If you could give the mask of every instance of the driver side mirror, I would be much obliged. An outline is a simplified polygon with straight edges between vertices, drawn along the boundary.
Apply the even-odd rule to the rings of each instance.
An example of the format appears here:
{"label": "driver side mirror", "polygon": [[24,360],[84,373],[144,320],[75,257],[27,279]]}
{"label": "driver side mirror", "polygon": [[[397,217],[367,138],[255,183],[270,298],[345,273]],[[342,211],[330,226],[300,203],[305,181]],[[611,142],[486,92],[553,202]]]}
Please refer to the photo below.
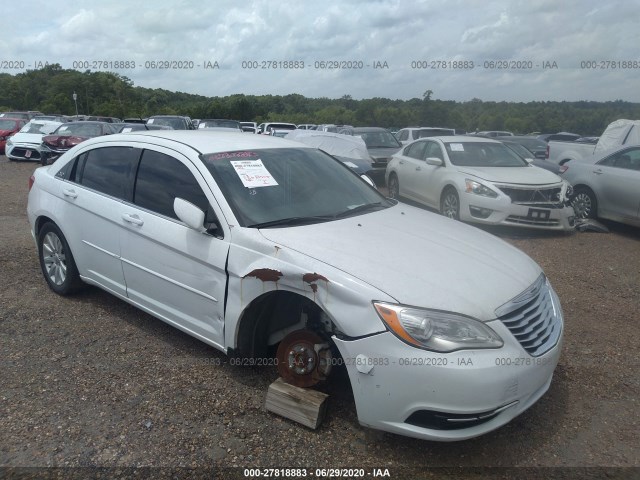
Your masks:
{"label": "driver side mirror", "polygon": [[204,226],[205,213],[195,205],[181,198],[174,198],[174,211],[179,219],[191,228],[200,232],[205,232],[206,230]]}
{"label": "driver side mirror", "polygon": [[429,157],[426,159],[426,163],[430,165],[437,166],[442,166],[444,163],[442,159],[435,157]]}

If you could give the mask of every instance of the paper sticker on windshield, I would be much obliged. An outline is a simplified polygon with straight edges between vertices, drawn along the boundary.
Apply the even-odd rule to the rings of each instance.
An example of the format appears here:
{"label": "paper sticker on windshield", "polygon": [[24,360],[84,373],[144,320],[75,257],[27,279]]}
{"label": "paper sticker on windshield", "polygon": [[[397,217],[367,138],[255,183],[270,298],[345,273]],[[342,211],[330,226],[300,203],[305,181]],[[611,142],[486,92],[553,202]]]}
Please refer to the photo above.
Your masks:
{"label": "paper sticker on windshield", "polygon": [[147,124],[152,124],[154,123],[154,119],[148,119],[147,122]]}
{"label": "paper sticker on windshield", "polygon": [[263,164],[260,158],[256,160],[231,161],[231,163],[242,182],[245,187],[250,188],[269,186],[274,186],[278,184]]}
{"label": "paper sticker on windshield", "polygon": [[454,151],[463,152],[464,150],[463,144],[459,143],[451,143],[450,146],[451,151]]}
{"label": "paper sticker on windshield", "polygon": [[130,127],[126,127],[121,130],[121,133],[128,133],[132,131],[132,128]]}
{"label": "paper sticker on windshield", "polygon": [[68,130],[68,127],[66,126],[61,126],[58,131],[64,131]]}
{"label": "paper sticker on windshield", "polygon": [[356,164],[355,164],[351,162],[347,161],[343,163],[345,164],[345,165],[349,167],[354,169],[358,168]]}

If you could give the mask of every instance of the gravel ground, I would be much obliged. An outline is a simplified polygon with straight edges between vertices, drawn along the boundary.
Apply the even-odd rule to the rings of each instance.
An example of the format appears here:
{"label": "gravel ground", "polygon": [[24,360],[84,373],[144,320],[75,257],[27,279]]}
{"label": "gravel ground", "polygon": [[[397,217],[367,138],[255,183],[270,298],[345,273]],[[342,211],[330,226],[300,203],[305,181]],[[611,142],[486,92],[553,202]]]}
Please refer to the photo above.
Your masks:
{"label": "gravel ground", "polygon": [[[0,258],[0,384],[0,473],[21,474],[5,467],[223,467],[390,468],[390,474],[436,467],[637,467],[607,472],[617,478],[640,477],[638,346],[640,312],[640,230],[608,222],[611,233],[550,234],[504,229],[490,230],[532,256],[543,268],[559,293],[567,320],[562,356],[549,392],[529,410],[501,429],[473,440],[450,444],[433,443],[372,431],[359,426],[346,372],[338,371],[324,390],[331,395],[327,418],[319,430],[312,431],[265,411],[264,403],[267,387],[277,377],[276,370],[244,368],[231,365],[223,354],[94,287],[66,299],[51,292],[42,278],[26,218],[27,180],[37,164],[11,163],[3,155],[0,159],[0,245],[4,253]],[[484,470],[463,470],[459,474],[482,479]]]}

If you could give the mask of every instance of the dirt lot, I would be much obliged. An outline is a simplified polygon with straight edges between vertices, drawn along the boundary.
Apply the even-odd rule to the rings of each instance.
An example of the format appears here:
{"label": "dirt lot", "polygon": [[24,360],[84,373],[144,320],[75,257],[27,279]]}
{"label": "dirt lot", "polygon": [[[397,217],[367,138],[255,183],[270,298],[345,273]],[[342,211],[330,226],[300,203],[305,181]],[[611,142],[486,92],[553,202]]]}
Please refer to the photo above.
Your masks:
{"label": "dirt lot", "polygon": [[[371,431],[359,426],[346,372],[338,372],[325,390],[331,395],[327,420],[316,432],[270,414],[263,407],[267,386],[277,377],[275,370],[232,367],[224,355],[94,287],[67,299],[51,293],[42,277],[26,219],[27,178],[38,165],[8,162],[3,155],[0,159],[0,243],[3,254],[0,261],[0,467],[92,466],[117,467],[305,467],[309,469],[347,467],[388,468],[393,478],[409,477],[428,467],[637,467],[603,472],[615,478],[638,478],[640,463],[638,345],[640,334],[640,230],[610,223],[611,233],[532,234],[511,230],[492,231],[530,255],[543,267],[560,295],[566,319],[564,351],[549,391],[536,405],[508,425],[479,439],[451,444],[432,443]],[[461,470],[458,475],[482,479],[487,470]],[[603,470],[579,470],[583,478],[599,477]],[[4,470],[18,476],[25,471]]]}

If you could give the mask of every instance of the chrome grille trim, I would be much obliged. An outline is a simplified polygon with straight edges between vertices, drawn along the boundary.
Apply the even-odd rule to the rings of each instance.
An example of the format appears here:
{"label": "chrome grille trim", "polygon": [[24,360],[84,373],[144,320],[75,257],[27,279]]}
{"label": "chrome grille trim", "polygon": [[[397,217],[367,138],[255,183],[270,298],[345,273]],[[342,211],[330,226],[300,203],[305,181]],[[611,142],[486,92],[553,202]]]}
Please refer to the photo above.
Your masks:
{"label": "chrome grille trim", "polygon": [[562,332],[562,315],[557,297],[545,277],[542,273],[535,282],[523,292],[494,311],[497,316],[529,355],[536,357],[544,354],[556,345]]}

